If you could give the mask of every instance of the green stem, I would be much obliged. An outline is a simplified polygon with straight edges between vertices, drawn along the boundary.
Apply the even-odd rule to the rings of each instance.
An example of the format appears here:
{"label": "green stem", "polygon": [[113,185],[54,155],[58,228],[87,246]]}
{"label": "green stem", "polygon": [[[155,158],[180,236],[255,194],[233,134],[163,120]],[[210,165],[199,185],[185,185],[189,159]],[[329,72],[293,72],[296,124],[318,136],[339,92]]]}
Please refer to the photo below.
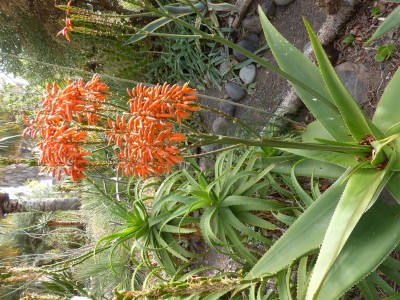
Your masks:
{"label": "green stem", "polygon": [[249,146],[263,146],[276,148],[299,149],[309,150],[328,151],[338,152],[353,153],[370,153],[372,149],[368,146],[361,145],[353,146],[337,146],[320,144],[308,143],[304,143],[281,141],[274,140],[262,138],[260,139],[245,139],[225,136],[205,135],[197,135],[196,138],[204,141],[201,145],[215,144],[213,143],[223,144],[227,144],[232,145],[239,144]]}
{"label": "green stem", "polygon": [[35,159],[31,158],[16,158],[0,157],[0,165],[6,165],[23,164],[27,164],[32,166],[36,166],[37,164]]}

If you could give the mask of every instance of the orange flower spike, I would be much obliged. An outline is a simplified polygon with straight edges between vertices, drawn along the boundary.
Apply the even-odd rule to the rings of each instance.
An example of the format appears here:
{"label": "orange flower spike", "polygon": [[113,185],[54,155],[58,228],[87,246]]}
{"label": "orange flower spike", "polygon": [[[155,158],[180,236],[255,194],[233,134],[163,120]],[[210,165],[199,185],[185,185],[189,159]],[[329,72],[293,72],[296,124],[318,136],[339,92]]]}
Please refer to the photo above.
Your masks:
{"label": "orange flower spike", "polygon": [[191,94],[193,95],[184,96],[182,99],[185,101],[191,101],[199,99],[197,98],[199,97],[195,94]]}
{"label": "orange flower spike", "polygon": [[58,84],[55,82],[54,81],[51,94],[55,95],[56,94],[58,93]]}
{"label": "orange flower spike", "polygon": [[171,134],[168,140],[170,141],[168,142],[182,142],[186,141],[186,136],[182,133],[174,133],[172,134]]}
{"label": "orange flower spike", "polygon": [[66,39],[68,41],[70,41],[69,32],[73,27],[71,21],[67,16],[65,19],[65,26],[62,30],[58,32],[56,36],[58,36],[62,34]]}

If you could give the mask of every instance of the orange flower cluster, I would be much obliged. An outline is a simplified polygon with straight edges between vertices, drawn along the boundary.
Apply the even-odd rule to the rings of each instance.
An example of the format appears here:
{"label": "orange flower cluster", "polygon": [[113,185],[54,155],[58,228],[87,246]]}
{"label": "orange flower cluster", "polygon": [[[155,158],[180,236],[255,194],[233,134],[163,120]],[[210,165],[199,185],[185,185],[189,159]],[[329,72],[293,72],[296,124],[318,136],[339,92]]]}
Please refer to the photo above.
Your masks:
{"label": "orange flower cluster", "polygon": [[199,108],[194,101],[197,100],[196,92],[186,84],[182,86],[175,85],[171,86],[167,84],[147,87],[139,83],[132,91],[128,91],[128,95],[132,98],[128,101],[130,108],[130,112],[116,117],[115,121],[108,120],[110,129],[107,133],[109,144],[116,144],[119,148],[119,152],[115,154],[120,161],[116,169],[122,173],[122,175],[129,176],[133,175],[145,178],[152,175],[160,175],[171,171],[172,166],[179,164],[183,159],[179,149],[175,144],[186,140],[186,136],[182,133],[172,133],[173,125],[169,120],[171,119],[176,120],[179,125],[183,119],[189,118],[191,112],[199,110]]}
{"label": "orange flower cluster", "polygon": [[50,135],[42,141],[37,144],[40,154],[38,162],[39,165],[46,165],[42,170],[52,174],[53,178],[55,175],[59,181],[62,173],[63,172],[70,176],[73,181],[77,181],[80,179],[84,179],[87,177],[84,173],[85,167],[89,160],[83,157],[90,155],[90,151],[86,151],[79,145],[84,142],[84,141],[87,136],[87,132],[80,131],[76,128],[72,127],[69,128],[65,124],[56,129],[54,128],[49,128]]}
{"label": "orange flower cluster", "polygon": [[73,124],[77,122],[81,123],[85,118],[88,125],[97,124],[99,116],[95,114],[102,107],[106,97],[105,93],[108,89],[107,85],[101,82],[98,75],[94,75],[92,79],[85,84],[82,79],[71,82],[69,82],[65,89],[60,92],[57,83],[54,83],[52,88],[47,84],[47,93],[42,99],[42,109],[39,111],[34,120],[29,120],[24,116],[25,121],[28,126],[23,133],[24,136],[31,136],[34,140],[40,135],[43,140],[37,144],[40,155],[38,163],[46,166],[42,171],[46,171],[59,178],[63,172],[68,175],[75,181],[85,178],[84,171],[88,160],[83,157],[91,154],[81,147],[87,136],[87,132],[80,130]]}
{"label": "orange flower cluster", "polygon": [[[66,12],[65,25],[65,27],[60,31],[57,33],[57,37],[58,36],[62,34],[65,37],[67,41],[70,41],[69,32],[73,27],[70,18],[68,17],[70,13],[70,12],[68,9]],[[71,2],[70,0],[67,4],[68,8],[69,6],[70,8]]]}

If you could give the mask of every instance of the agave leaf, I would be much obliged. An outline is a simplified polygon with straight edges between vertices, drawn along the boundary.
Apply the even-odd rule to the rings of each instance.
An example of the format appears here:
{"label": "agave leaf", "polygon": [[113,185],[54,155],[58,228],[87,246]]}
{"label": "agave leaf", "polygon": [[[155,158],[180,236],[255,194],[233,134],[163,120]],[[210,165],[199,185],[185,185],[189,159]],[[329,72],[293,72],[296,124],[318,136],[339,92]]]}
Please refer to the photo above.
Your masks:
{"label": "agave leaf", "polygon": [[309,93],[295,85],[293,86],[299,96],[307,107],[326,129],[335,140],[350,141],[349,133],[328,91],[321,75],[317,67],[308,59],[303,54],[303,53],[289,43],[273,26],[259,7],[259,14],[261,23],[269,46],[277,62],[282,70],[290,74],[298,80],[307,85],[311,86],[326,98],[329,101],[323,101],[323,99],[317,99]]}
{"label": "agave leaf", "polygon": [[271,241],[257,233],[252,229],[248,227],[244,224],[235,216],[230,209],[225,208],[219,210],[220,217],[222,218],[223,222],[227,222],[229,224],[239,232],[244,234],[252,238],[262,242],[268,245],[272,242]]}
{"label": "agave leaf", "polygon": [[161,232],[165,232],[181,234],[188,234],[197,232],[197,229],[193,228],[187,228],[165,224],[160,229]]}
{"label": "agave leaf", "polygon": [[274,167],[274,165],[269,165],[261,172],[256,176],[252,177],[246,182],[242,184],[234,191],[233,190],[233,194],[238,195],[240,195],[244,193],[249,189],[255,184],[259,181],[264,178],[266,174],[270,173],[270,172]]}
{"label": "agave leaf", "polygon": [[291,174],[291,177],[293,185],[297,193],[300,197],[300,198],[306,205],[308,207],[313,203],[313,199],[309,196],[301,186],[297,180],[297,179],[295,175],[295,170],[297,166],[303,162],[304,161],[299,161],[293,166]]}
{"label": "agave leaf", "polygon": [[147,37],[148,33],[152,33],[153,32],[159,28],[167,24],[173,20],[170,18],[165,17],[161,17],[161,18],[155,20],[151,22],[141,29],[140,29],[139,33],[134,34],[129,40],[124,43],[125,46],[129,44],[137,42],[141,40],[146,37]]}
{"label": "agave leaf", "polygon": [[395,292],[391,286],[379,275],[378,276],[377,271],[375,271],[368,275],[368,276],[366,279],[371,282],[378,286],[381,290],[389,294],[393,294]]}
{"label": "agave leaf", "polygon": [[181,16],[187,14],[195,13],[197,11],[201,11],[205,9],[205,4],[199,1],[198,3],[192,4],[194,6],[182,6],[166,5],[162,7],[164,9],[170,14],[174,16]]}
{"label": "agave leaf", "polygon": [[213,1],[209,0],[207,0],[207,5],[209,10],[220,11],[227,11],[234,12],[238,11],[237,6],[225,2],[221,3],[213,3]]}
{"label": "agave leaf", "polygon": [[391,177],[386,186],[387,189],[393,197],[399,204],[400,202],[400,184],[399,186],[400,178],[400,172],[395,172],[393,176]]}
{"label": "agave leaf", "polygon": [[398,270],[395,270],[386,266],[381,266],[379,267],[379,271],[380,271],[389,278],[393,281],[396,282],[397,285],[400,284],[400,274]]}
{"label": "agave leaf", "polygon": [[[379,102],[373,117],[372,121],[381,131],[385,132],[389,130],[394,124],[400,123],[400,115],[397,110],[392,108],[398,107],[398,100],[400,97],[400,92],[399,88],[400,84],[400,69],[398,69],[387,86]],[[394,134],[399,132],[393,132],[389,134]],[[400,5],[398,8],[400,14]]]}
{"label": "agave leaf", "polygon": [[297,299],[300,300],[304,299],[304,298],[306,294],[308,280],[307,271],[307,263],[308,257],[306,256],[302,258],[301,258],[298,265],[297,276]]}
{"label": "agave leaf", "polygon": [[[356,142],[360,141],[367,135],[372,135],[372,134],[369,128],[368,122],[363,112],[349,92],[347,90],[339,78],[330,62],[330,61],[318,40],[309,23],[304,18],[304,22],[312,43],[315,55],[317,59],[321,73],[326,85],[342,116],[345,123]],[[322,124],[323,119],[317,118]],[[329,115],[324,118],[332,117]]]}
{"label": "agave leaf", "polygon": [[400,205],[386,200],[385,197],[380,196],[376,202],[366,214],[361,219],[355,228],[333,265],[322,286],[317,299],[333,299],[337,298],[372,271],[385,259],[400,240],[400,232],[398,229],[400,225]]}
{"label": "agave leaf", "polygon": [[318,258],[311,277],[307,293],[306,299],[314,299],[317,295],[326,277],[339,254],[355,227],[366,210],[377,198],[393,172],[390,171],[390,165],[386,169],[379,171],[375,169],[359,169],[351,175],[343,194],[336,208],[331,220],[322,244]]}
{"label": "agave leaf", "polygon": [[[314,121],[307,125],[306,129],[302,134],[302,141],[308,143],[315,143],[315,138],[323,138],[327,140],[332,139],[332,137],[322,124],[317,120]],[[344,124],[340,126],[345,126]]]}
{"label": "agave leaf", "polygon": [[[364,44],[367,45],[369,44],[386,33],[393,29],[397,26],[400,25],[400,7],[397,7],[385,20],[377,29],[367,42]],[[389,1],[392,2],[400,2],[398,1]]]}
{"label": "agave leaf", "polygon": [[236,248],[235,249],[235,253],[236,251],[239,257],[240,256],[244,258],[249,262],[254,264],[257,260],[255,256],[250,253],[247,248],[243,245],[241,240],[239,239],[238,235],[232,227],[228,222],[220,222],[224,229],[226,235],[231,242],[233,244],[229,246]]}
{"label": "agave leaf", "polygon": [[[281,150],[311,159],[337,165],[343,167],[355,167],[360,163],[356,159],[357,155],[353,154],[336,152],[326,151],[313,150],[293,149],[281,149]],[[359,156],[362,156],[361,152]]]}
{"label": "agave leaf", "polygon": [[243,211],[236,211],[233,209],[230,211],[234,212],[238,219],[242,220],[241,221],[253,226],[254,226],[267,229],[272,230],[276,229],[276,225],[273,224],[265,220],[260,218],[249,212]]}
{"label": "agave leaf", "polygon": [[[314,175],[316,177],[337,179],[345,172],[345,168],[338,166],[340,165],[319,161],[312,159],[307,159],[302,162],[299,166],[298,165],[294,171],[296,176],[310,176]],[[297,160],[281,162],[282,163],[276,163],[276,165],[272,171],[279,174],[287,174],[287,175],[291,174],[291,170],[293,169],[294,162],[298,161],[301,157],[294,156]]]}
{"label": "agave leaf", "polygon": [[275,274],[289,265],[294,261],[319,247],[322,241],[336,205],[344,189],[342,179],[347,176],[347,171],[343,176],[336,181],[320,198],[316,200],[276,242],[271,247],[249,272],[245,279],[256,278],[264,274]]}
{"label": "agave leaf", "polygon": [[[395,293],[383,299],[384,300],[398,300],[400,297],[400,293]],[[398,1],[394,1],[392,2],[396,2]]]}
{"label": "agave leaf", "polygon": [[366,279],[362,279],[357,285],[361,291],[363,296],[364,296],[364,299],[377,300],[379,300],[379,297],[375,287],[374,284]]}
{"label": "agave leaf", "polygon": [[274,210],[276,211],[285,207],[285,205],[281,203],[275,201],[271,201],[267,200],[244,196],[233,195],[226,198],[221,202],[220,207],[226,207],[239,205],[246,206],[244,205],[249,205],[249,207],[259,207],[258,211],[259,210],[265,210],[267,211]]}
{"label": "agave leaf", "polygon": [[281,300],[292,300],[290,289],[290,278],[291,272],[286,270],[282,270],[284,271],[280,271],[277,276],[277,282],[278,286],[279,298]]}

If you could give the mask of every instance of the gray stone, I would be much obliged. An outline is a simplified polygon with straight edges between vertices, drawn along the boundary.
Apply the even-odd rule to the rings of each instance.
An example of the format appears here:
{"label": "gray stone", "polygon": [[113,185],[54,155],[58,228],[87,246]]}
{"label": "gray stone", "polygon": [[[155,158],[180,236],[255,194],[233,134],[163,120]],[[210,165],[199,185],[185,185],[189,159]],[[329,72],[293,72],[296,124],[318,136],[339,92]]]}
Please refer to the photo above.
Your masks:
{"label": "gray stone", "polygon": [[231,116],[234,116],[235,114],[236,106],[232,104],[229,102],[221,102],[220,107],[220,109],[222,112]]}
{"label": "gray stone", "polygon": [[279,6],[284,6],[289,4],[293,2],[295,0],[274,0],[275,4]]}
{"label": "gray stone", "polygon": [[[256,52],[258,41],[256,45],[253,40],[246,38],[244,38],[237,42],[237,46],[238,45],[251,52]],[[233,54],[235,58],[239,61],[243,61],[247,59],[248,58],[244,55],[235,50],[233,50]]]}
{"label": "gray stone", "polygon": [[371,74],[366,70],[365,65],[346,62],[335,67],[335,69],[341,79],[343,83],[352,95],[357,101],[361,105],[365,103],[369,100],[368,97],[368,91],[369,81]]}
{"label": "gray stone", "polygon": [[[215,164],[216,163],[212,160],[205,157],[201,157],[199,160],[199,165],[200,169],[202,172],[206,172],[213,169]],[[196,214],[199,215],[199,213]]]}
{"label": "gray stone", "polygon": [[247,35],[246,38],[252,42],[253,42],[254,45],[257,49],[257,47],[259,43],[259,38],[257,34],[255,33],[251,33]]}
{"label": "gray stone", "polygon": [[215,134],[220,135],[225,135],[228,129],[228,122],[225,118],[221,117],[218,117],[213,123],[212,128]]}
{"label": "gray stone", "polygon": [[246,18],[242,20],[242,28],[248,32],[259,33],[262,31],[262,28],[259,17],[254,15],[253,16],[247,17]]}
{"label": "gray stone", "polygon": [[272,0],[265,0],[261,6],[261,8],[266,16],[269,18],[274,17],[276,13],[276,5],[274,1]]}
{"label": "gray stone", "polygon": [[218,149],[218,145],[216,144],[209,144],[211,145],[207,145],[201,146],[201,151],[204,152],[210,152]]}
{"label": "gray stone", "polygon": [[243,83],[247,85],[253,82],[256,76],[256,67],[254,64],[250,64],[240,69],[239,76]]}
{"label": "gray stone", "polygon": [[225,85],[225,89],[229,97],[234,101],[239,101],[245,97],[246,96],[246,92],[241,86],[234,82],[227,82]]}

